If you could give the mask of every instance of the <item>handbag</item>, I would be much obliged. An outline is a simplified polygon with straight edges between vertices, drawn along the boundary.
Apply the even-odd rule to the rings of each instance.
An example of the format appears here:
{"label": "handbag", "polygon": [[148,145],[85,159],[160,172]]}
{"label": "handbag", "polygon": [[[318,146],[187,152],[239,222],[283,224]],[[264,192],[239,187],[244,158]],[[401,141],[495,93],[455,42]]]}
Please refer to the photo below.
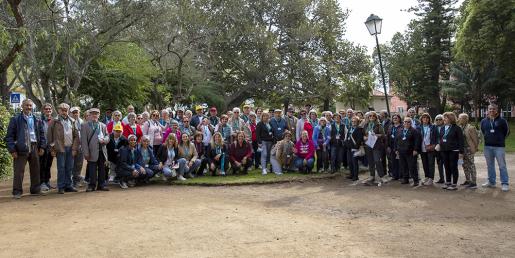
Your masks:
{"label": "handbag", "polygon": [[441,149],[441,148],[440,144],[437,144],[434,149],[437,151],[440,151]]}
{"label": "handbag", "polygon": [[[360,157],[365,156],[365,151],[364,146],[361,145],[353,155],[355,157]],[[355,146],[356,144],[356,143],[351,133],[351,139],[353,142]]]}

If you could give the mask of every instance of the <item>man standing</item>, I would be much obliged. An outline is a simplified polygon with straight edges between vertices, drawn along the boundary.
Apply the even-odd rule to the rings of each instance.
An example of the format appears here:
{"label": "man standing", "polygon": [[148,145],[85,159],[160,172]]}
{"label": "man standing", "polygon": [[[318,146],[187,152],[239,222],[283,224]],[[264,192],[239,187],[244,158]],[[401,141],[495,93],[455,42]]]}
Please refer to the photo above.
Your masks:
{"label": "man standing", "polygon": [[195,115],[191,118],[190,125],[194,127],[195,128],[197,128],[198,125],[201,124],[202,121],[204,116],[203,111],[203,107],[199,105],[197,105],[195,109],[196,113],[196,115]]}
{"label": "man standing", "polygon": [[300,113],[300,118],[297,120],[295,138],[296,140],[300,140],[302,130],[303,132],[304,130],[304,124],[307,120],[308,122],[307,115],[307,111],[305,110],[301,110]]}
{"label": "man standing", "polygon": [[77,153],[74,158],[73,166],[72,179],[73,187],[76,188],[80,186],[83,179],[81,175],[82,168],[83,166],[83,162],[84,158],[81,145],[80,142],[81,136],[81,132],[80,132],[83,121],[80,117],[80,108],[78,107],[73,107],[70,109],[72,120],[73,118],[73,125],[77,132],[79,141],[79,146],[77,150]]}
{"label": "man standing", "polygon": [[486,160],[488,173],[488,181],[481,186],[495,188],[496,182],[495,160],[497,160],[499,168],[502,187],[502,191],[509,191],[509,178],[505,158],[505,142],[506,138],[509,134],[509,127],[507,121],[499,116],[498,106],[494,104],[490,104],[488,107],[488,116],[482,120],[480,125],[482,133],[484,136],[484,155]]}
{"label": "man standing", "polygon": [[12,117],[9,123],[5,140],[7,147],[13,158],[14,171],[13,188],[12,194],[14,199],[20,199],[23,192],[23,181],[25,165],[28,161],[29,165],[31,184],[30,189],[30,193],[34,195],[42,194],[40,186],[39,156],[43,155],[46,145],[46,140],[41,120],[36,118],[32,113],[33,105],[33,101],[29,99],[25,99],[22,103],[22,112],[16,116]]}
{"label": "man standing", "polygon": [[210,108],[210,112],[209,119],[210,122],[213,127],[217,127],[216,126],[220,121],[220,120],[217,116],[217,110],[214,106]]}
{"label": "man standing", "polygon": [[412,120],[412,127],[415,129],[417,129],[418,126],[419,128],[420,122],[416,117],[417,113],[415,109],[416,108],[410,108],[406,116],[411,118]]}
{"label": "man standing", "polygon": [[250,115],[251,110],[251,106],[247,104],[246,103],[243,107],[243,114],[239,117],[246,123],[248,123],[250,119],[249,115]]}
{"label": "man standing", "polygon": [[274,117],[270,120],[270,124],[272,128],[273,135],[276,142],[281,141],[284,137],[284,131],[288,129],[286,121],[281,115],[282,115],[282,110],[280,109],[275,109],[274,113]]}
{"label": "man standing", "polygon": [[79,142],[78,133],[73,124],[73,120],[68,117],[69,105],[65,103],[59,104],[58,111],[59,115],[50,125],[48,129],[48,144],[50,144],[52,156],[55,156],[57,161],[57,167],[58,177],[57,181],[59,194],[63,194],[66,192],[78,192],[72,185],[72,175],[74,158],[78,152]]}
{"label": "man standing", "polygon": [[[292,133],[296,132],[296,128],[298,119],[294,116],[294,109],[290,107],[289,109],[288,107],[287,115],[283,117],[285,118],[288,130]],[[295,144],[296,140],[297,140],[296,135],[293,134],[291,139]]]}
{"label": "man standing", "polygon": [[106,172],[104,163],[107,159],[107,152],[106,145],[109,141],[109,137],[107,134],[105,124],[98,121],[100,112],[99,108],[91,108],[89,112],[90,121],[81,125],[81,143],[84,156],[88,163],[87,166],[87,173],[89,176],[89,185],[87,189],[87,192],[98,190],[103,191],[110,191],[105,185]]}
{"label": "man standing", "polygon": [[[53,157],[52,157],[49,144],[45,149],[43,155],[39,157],[40,167],[40,173],[41,191],[47,191],[51,189],[55,189],[56,188],[50,185],[51,173],[51,169],[53,161]],[[41,117],[44,133],[46,138],[48,130],[49,125],[52,123],[53,119],[52,115],[53,107],[50,103],[45,103],[42,108],[42,119]]]}
{"label": "man standing", "polygon": [[[135,109],[134,106],[130,105],[127,108],[127,114],[131,113],[135,113]],[[129,117],[125,116],[122,121],[124,124],[128,124],[129,123],[128,118]]]}
{"label": "man standing", "polygon": [[111,108],[107,108],[107,110],[106,110],[104,118],[102,120],[103,123],[107,125],[108,124],[112,121],[112,115],[113,109]]}

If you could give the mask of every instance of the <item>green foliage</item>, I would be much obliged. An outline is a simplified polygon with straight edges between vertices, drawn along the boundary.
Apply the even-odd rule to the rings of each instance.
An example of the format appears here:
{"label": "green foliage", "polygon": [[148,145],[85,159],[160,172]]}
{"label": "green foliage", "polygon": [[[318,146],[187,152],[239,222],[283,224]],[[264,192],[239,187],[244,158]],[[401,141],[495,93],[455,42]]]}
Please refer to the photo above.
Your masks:
{"label": "green foliage", "polygon": [[0,117],[0,179],[9,176],[12,172],[12,158],[10,154],[7,149],[7,146],[4,140],[7,132],[7,128],[12,114],[11,110],[7,109],[3,104],[0,104],[0,114],[2,114]]}
{"label": "green foliage", "polygon": [[94,60],[87,74],[83,79],[79,88],[79,95],[88,96],[91,101],[90,105],[95,106],[101,105],[101,107],[122,108],[130,104],[138,106],[144,106],[148,97],[151,79],[156,73],[154,66],[152,65],[146,52],[135,44],[131,43],[116,43],[106,48],[106,51],[98,58]]}
{"label": "green foliage", "polygon": [[487,1],[469,0],[464,3],[459,20],[456,45],[457,58],[469,66],[481,77],[489,76],[494,69],[496,82],[494,86],[490,88],[489,93],[499,98],[500,102],[513,101],[515,98],[515,65],[513,61],[515,57],[515,1]]}

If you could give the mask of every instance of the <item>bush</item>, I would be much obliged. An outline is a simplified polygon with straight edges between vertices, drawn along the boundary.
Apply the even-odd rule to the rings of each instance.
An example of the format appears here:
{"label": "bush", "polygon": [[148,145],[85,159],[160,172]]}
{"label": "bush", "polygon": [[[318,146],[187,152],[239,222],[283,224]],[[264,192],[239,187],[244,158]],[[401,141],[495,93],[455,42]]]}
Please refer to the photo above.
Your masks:
{"label": "bush", "polygon": [[7,131],[8,124],[12,114],[12,110],[8,109],[2,104],[0,104],[0,114],[2,114],[0,117],[0,180],[12,174],[12,158],[10,154],[7,149],[6,143],[5,142],[5,138]]}

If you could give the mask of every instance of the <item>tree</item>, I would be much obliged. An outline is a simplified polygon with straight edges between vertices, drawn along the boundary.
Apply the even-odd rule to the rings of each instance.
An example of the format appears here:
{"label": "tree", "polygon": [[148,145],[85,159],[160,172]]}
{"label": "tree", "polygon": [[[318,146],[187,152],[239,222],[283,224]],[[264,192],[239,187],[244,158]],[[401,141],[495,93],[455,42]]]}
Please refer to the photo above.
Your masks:
{"label": "tree", "polygon": [[473,73],[480,86],[482,82],[492,80],[491,75],[495,73],[495,87],[490,87],[489,92],[497,97],[500,102],[506,102],[515,100],[514,94],[515,90],[515,65],[513,61],[515,58],[515,43],[513,39],[515,38],[515,1],[487,1],[469,0],[464,3],[461,9],[456,42],[456,57],[468,67]]}

